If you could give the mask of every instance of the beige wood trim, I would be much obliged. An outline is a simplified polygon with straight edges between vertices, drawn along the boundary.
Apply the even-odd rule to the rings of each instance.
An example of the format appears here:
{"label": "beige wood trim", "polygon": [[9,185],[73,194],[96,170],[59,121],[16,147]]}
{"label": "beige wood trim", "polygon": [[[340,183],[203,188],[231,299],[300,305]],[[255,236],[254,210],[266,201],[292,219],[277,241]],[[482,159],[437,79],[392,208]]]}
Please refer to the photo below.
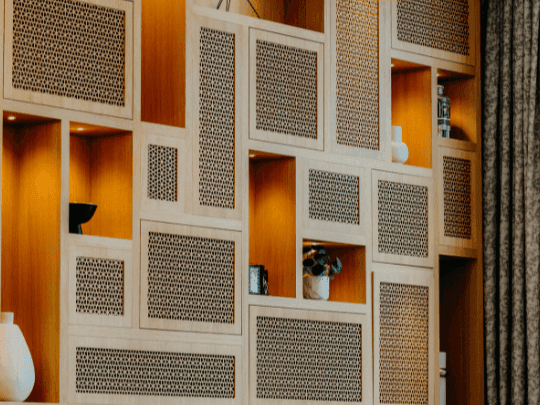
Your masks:
{"label": "beige wood trim", "polygon": [[242,231],[242,222],[240,221],[198,216],[183,214],[176,214],[168,212],[159,212],[153,211],[151,212],[145,211],[141,212],[140,219],[144,221],[150,221],[200,227],[207,228],[211,228],[235,231]]}
{"label": "beige wood trim", "polygon": [[[374,384],[374,405],[380,405],[380,370],[379,365],[381,361],[380,350],[380,286],[381,282],[387,282],[423,286],[429,287],[428,322],[428,349],[429,353],[428,358],[428,396],[429,400],[428,405],[433,405],[434,401],[435,380],[438,385],[438,372],[436,368],[435,357],[438,347],[435,334],[434,321],[435,314],[434,309],[434,289],[439,288],[434,285],[432,271],[410,268],[405,268],[400,266],[382,265],[374,265],[373,280],[373,360],[374,368],[373,372]],[[395,371],[399,373],[405,369]]]}
{"label": "beige wood trim", "polygon": [[[371,404],[373,399],[372,384],[371,322],[368,316],[356,314],[337,313],[333,312],[299,310],[250,306],[249,309],[249,319],[250,323],[249,330],[249,403],[255,405],[261,404],[268,405],[294,404],[301,405],[306,405],[311,404],[315,401],[276,399],[267,399],[257,398],[257,321],[257,316],[266,316],[280,318],[307,320],[330,322],[340,322],[361,324],[362,328],[362,348],[361,352],[362,372],[362,401],[354,403],[361,404]],[[332,401],[317,401],[317,403],[331,405],[336,405],[341,404],[344,402]],[[310,348],[306,346],[306,352],[309,353]],[[320,382],[321,384],[325,383],[323,378]]]}
{"label": "beige wood trim", "polygon": [[[213,345],[205,345],[156,341],[152,340],[143,341],[86,337],[70,337],[68,354],[69,358],[69,404],[91,404],[140,405],[152,403],[162,405],[211,405],[215,404],[232,405],[240,405],[242,401],[243,391],[241,375],[243,368],[241,353],[241,347],[237,346]],[[189,353],[235,356],[235,399],[221,398],[170,397],[162,396],[99,394],[77,394],[76,389],[76,347],[101,348],[122,350]]]}
{"label": "beige wood trim", "polygon": [[68,239],[69,246],[89,246],[97,248],[105,248],[123,250],[131,250],[134,243],[130,240],[86,235],[70,234],[68,233],[67,239]]}
{"label": "beige wood trim", "polygon": [[125,106],[119,107],[96,102],[80,100],[72,97],[65,97],[44,93],[33,92],[14,88],[12,84],[13,42],[13,0],[6,0],[5,5],[5,48],[4,71],[4,98],[45,105],[89,112],[96,114],[109,115],[131,119],[133,115],[133,56],[134,52],[133,41],[133,2],[123,0],[82,0],[88,3],[100,6],[122,10],[126,12],[125,17]]}
{"label": "beige wood trim", "polygon": [[[476,186],[477,182],[476,163],[476,154],[473,152],[463,151],[440,147],[439,150],[439,169],[437,178],[439,189],[438,207],[439,213],[439,221],[438,226],[440,231],[439,240],[439,244],[459,248],[476,249],[477,245],[476,209]],[[444,210],[445,206],[444,197],[444,170],[443,157],[445,156],[453,157],[470,161],[471,167],[471,202],[470,200],[471,213],[470,217],[471,221],[471,240],[445,236],[444,215]]]}
{"label": "beige wood trim", "polygon": [[453,149],[457,149],[476,153],[477,147],[476,143],[454,139],[447,138],[443,138],[437,135],[437,142],[439,147],[442,148]]}
{"label": "beige wood trim", "polygon": [[[101,326],[129,328],[132,326],[133,294],[132,281],[133,277],[132,264],[132,250],[124,250],[100,248],[93,247],[71,246],[69,249],[69,318],[71,324],[92,325]],[[121,260],[124,265],[124,286],[123,284],[124,301],[123,316],[113,316],[79,313],[76,311],[77,303],[77,290],[76,269],[78,257],[84,257],[102,259]]]}
{"label": "beige wood trim", "polygon": [[[200,332],[234,334],[241,334],[241,254],[242,250],[241,245],[241,233],[237,232],[169,224],[141,221],[141,275],[140,284],[141,291],[140,302],[140,327],[147,329],[155,329]],[[235,241],[234,286],[234,324],[228,324],[162,319],[154,319],[148,317],[148,279],[149,253],[148,248],[150,232],[156,232],[188,236]]]}
{"label": "beige wood trim", "polygon": [[[372,173],[372,198],[373,203],[372,207],[373,229],[373,261],[424,267],[433,267],[434,260],[434,241],[433,200],[432,179],[373,170]],[[424,258],[420,257],[406,256],[384,253],[379,253],[378,249],[379,231],[379,225],[378,221],[379,215],[378,192],[378,180],[383,180],[400,183],[410,184],[427,187],[428,189],[428,256]]]}
{"label": "beige wood trim", "polygon": [[[254,29],[250,29],[249,38],[249,106],[250,129],[249,138],[257,140],[311,149],[323,150],[324,146],[324,68],[323,64],[324,50],[324,44],[259,30]],[[317,139],[308,139],[290,135],[275,132],[260,130],[256,128],[256,40],[263,40],[288,46],[316,52],[317,56]]]}

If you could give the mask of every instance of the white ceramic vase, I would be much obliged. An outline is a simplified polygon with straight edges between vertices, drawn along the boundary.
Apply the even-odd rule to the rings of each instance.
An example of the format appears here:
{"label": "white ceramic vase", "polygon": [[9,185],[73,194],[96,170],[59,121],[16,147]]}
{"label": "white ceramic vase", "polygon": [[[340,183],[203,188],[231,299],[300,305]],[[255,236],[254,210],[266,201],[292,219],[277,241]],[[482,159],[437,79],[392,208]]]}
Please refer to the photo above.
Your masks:
{"label": "white ceramic vase", "polygon": [[402,128],[399,126],[392,126],[392,162],[398,163],[402,163],[406,162],[409,156],[408,146],[402,141]]}
{"label": "white ceramic vase", "polygon": [[304,298],[319,300],[328,300],[329,296],[330,282],[330,278],[327,276],[314,276],[310,275],[303,278],[303,292]]}
{"label": "white ceramic vase", "polygon": [[35,381],[35,373],[32,358],[28,347],[19,327],[12,322],[14,318],[13,313],[0,313],[0,401],[21,402],[27,399],[33,388]]}

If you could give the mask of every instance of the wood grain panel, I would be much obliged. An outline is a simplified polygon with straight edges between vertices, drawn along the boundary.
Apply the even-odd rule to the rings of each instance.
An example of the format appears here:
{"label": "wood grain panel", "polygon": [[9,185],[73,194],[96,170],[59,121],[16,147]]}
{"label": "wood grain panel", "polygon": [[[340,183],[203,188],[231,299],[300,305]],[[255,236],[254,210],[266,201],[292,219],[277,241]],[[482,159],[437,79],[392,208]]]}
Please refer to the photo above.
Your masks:
{"label": "wood grain panel", "polygon": [[269,284],[269,295],[285,297],[295,297],[296,261],[296,185],[295,178],[296,172],[295,159],[285,159],[281,160],[256,162],[250,162],[250,210],[249,265],[262,264],[268,270]]}
{"label": "wood grain panel", "polygon": [[186,7],[185,0],[142,0],[142,39],[141,62],[141,121],[185,128],[185,122],[186,38]]}
{"label": "wood grain panel", "polygon": [[330,280],[330,290],[329,301],[366,304],[366,266],[365,247],[360,247],[352,246],[333,249],[329,250],[332,258],[337,257],[342,261],[343,268],[341,272],[335,276],[334,280]]}
{"label": "wood grain panel", "polygon": [[428,168],[432,168],[432,125],[431,76],[430,69],[422,69],[418,70],[410,71],[392,74],[392,126],[401,126],[403,130],[403,142],[409,147],[409,158],[405,164],[415,166]]}
{"label": "wood grain panel", "polygon": [[61,135],[60,123],[50,123],[14,128],[4,127],[2,238],[2,311],[15,312],[15,322],[20,328],[29,346],[36,373],[36,382],[28,402],[59,402],[60,312],[60,142]]}
{"label": "wood grain panel", "polygon": [[474,78],[468,78],[456,80],[442,81],[438,83],[443,85],[445,89],[445,94],[451,99],[451,138],[475,143],[477,138],[476,129],[476,111],[475,82]]}
{"label": "wood grain panel", "polygon": [[91,202],[91,185],[90,166],[91,144],[88,138],[81,137],[72,135],[70,138],[70,157],[69,180],[69,201],[74,202],[87,203]]}

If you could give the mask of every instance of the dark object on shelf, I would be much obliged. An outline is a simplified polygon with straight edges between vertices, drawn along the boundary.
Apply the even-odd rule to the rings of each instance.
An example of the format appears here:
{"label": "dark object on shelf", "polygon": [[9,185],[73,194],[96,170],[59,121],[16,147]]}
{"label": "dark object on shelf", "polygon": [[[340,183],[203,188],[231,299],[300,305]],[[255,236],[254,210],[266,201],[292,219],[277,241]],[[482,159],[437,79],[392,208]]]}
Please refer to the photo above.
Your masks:
{"label": "dark object on shelf", "polygon": [[263,265],[256,265],[252,266],[249,266],[249,294],[268,295],[268,272]]}
{"label": "dark object on shelf", "polygon": [[[258,18],[260,19],[260,17],[258,13],[254,7],[250,0],[247,0],[248,3]],[[229,12],[230,8],[230,0],[226,0],[226,11]],[[217,6],[217,9],[220,9],[221,3],[222,5],[223,0],[219,0],[219,2]]]}
{"label": "dark object on shelf", "polygon": [[77,234],[83,234],[82,230],[81,225],[89,221],[93,216],[97,208],[97,205],[89,203],[69,203],[69,232]]}
{"label": "dark object on shelf", "polygon": [[310,246],[303,247],[303,275],[322,276],[327,276],[333,279],[335,275],[340,273],[342,269],[342,264],[339,258],[336,257],[332,262],[330,256],[326,251],[325,247],[321,245],[314,245]]}

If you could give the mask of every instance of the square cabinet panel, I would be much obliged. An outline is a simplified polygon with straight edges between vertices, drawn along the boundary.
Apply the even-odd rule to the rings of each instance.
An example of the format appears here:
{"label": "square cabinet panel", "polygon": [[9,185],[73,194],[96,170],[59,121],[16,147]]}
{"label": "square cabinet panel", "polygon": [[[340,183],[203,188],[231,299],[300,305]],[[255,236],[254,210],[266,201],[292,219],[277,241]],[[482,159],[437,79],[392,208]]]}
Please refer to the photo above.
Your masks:
{"label": "square cabinet panel", "polygon": [[413,265],[424,267],[433,267],[434,259],[433,247],[434,243],[433,216],[432,180],[429,178],[396,174],[382,171],[372,171],[373,224],[374,233],[373,244],[373,260],[379,262]]}
{"label": "square cabinet panel", "polygon": [[132,251],[111,247],[105,248],[71,245],[69,251],[69,322],[73,324],[124,327],[132,327]]}
{"label": "square cabinet panel", "polygon": [[141,328],[201,332],[241,334],[240,301],[241,232],[237,232],[143,221],[141,227],[141,297],[140,304]]}
{"label": "square cabinet panel", "polygon": [[269,308],[250,306],[250,347],[249,398],[251,404],[300,404],[317,403],[330,404],[347,403],[370,404],[372,399],[371,358],[371,321],[365,315]]}
{"label": "square cabinet panel", "polygon": [[5,4],[5,23],[4,98],[132,119],[133,47],[133,5],[131,1],[117,0],[7,0]]}
{"label": "square cabinet panel", "polygon": [[68,375],[69,403],[76,404],[98,404],[141,405],[151,403],[166,405],[178,404],[183,405],[191,404],[200,405],[214,404],[239,405],[242,401],[242,375],[241,346],[202,345],[157,341],[147,341],[77,337],[69,337],[69,371]]}
{"label": "square cabinet panel", "polygon": [[250,134],[249,138],[253,139],[314,149],[323,150],[323,44],[250,28]]}

